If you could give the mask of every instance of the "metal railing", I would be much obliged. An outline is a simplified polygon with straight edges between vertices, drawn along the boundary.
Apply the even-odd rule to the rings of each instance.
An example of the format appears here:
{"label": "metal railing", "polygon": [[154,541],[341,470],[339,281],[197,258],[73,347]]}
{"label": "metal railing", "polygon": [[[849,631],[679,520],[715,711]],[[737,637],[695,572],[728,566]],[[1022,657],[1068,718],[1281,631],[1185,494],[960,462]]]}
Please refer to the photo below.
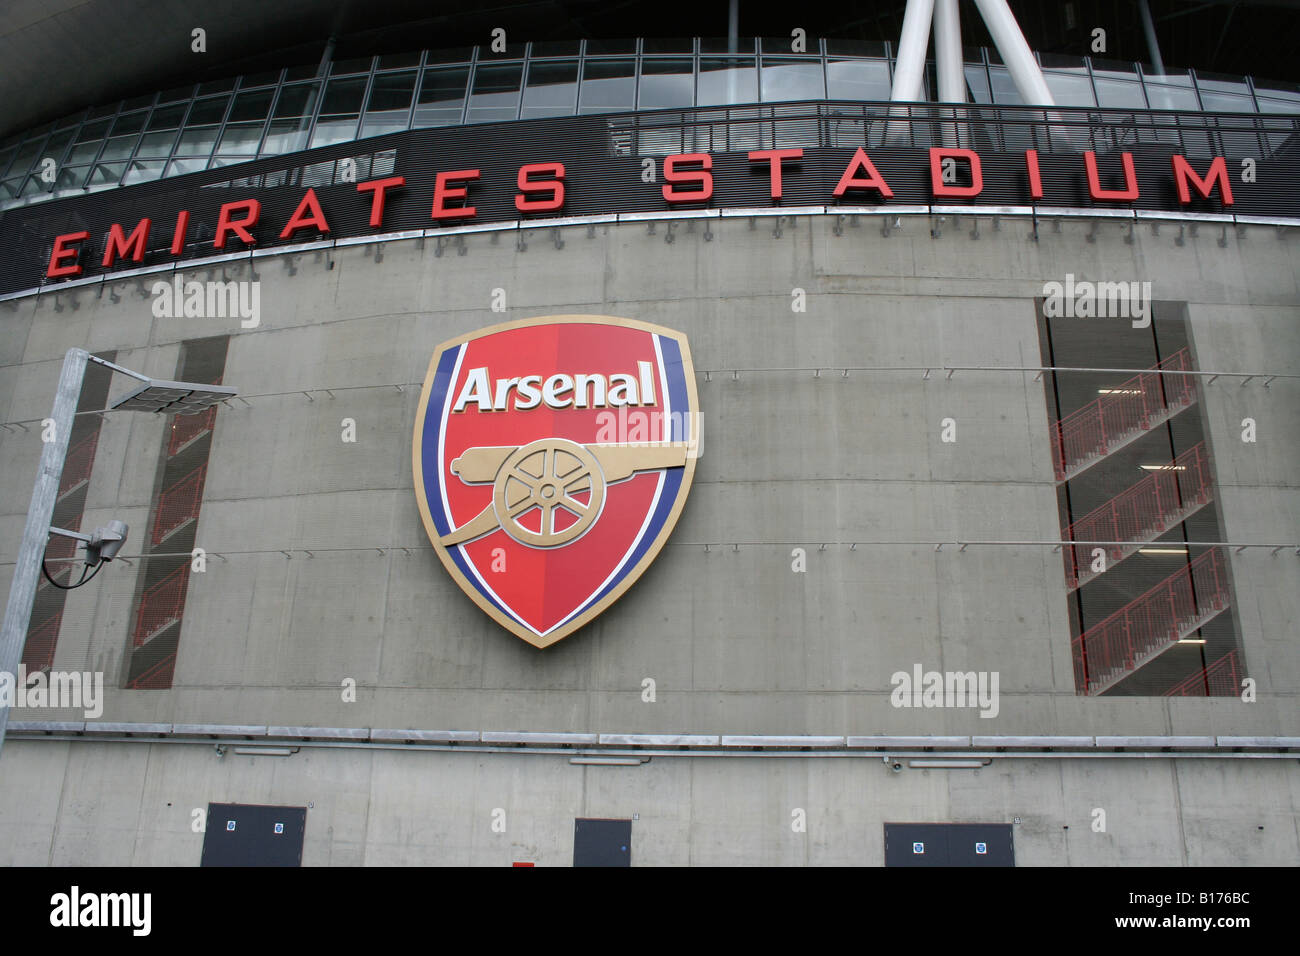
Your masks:
{"label": "metal railing", "polygon": [[1235,648],[1223,657],[1201,669],[1165,692],[1164,696],[1212,696],[1237,697],[1240,690]]}
{"label": "metal railing", "polygon": [[1058,481],[1068,480],[1105,456],[1193,403],[1196,397],[1195,376],[1176,373],[1194,371],[1189,352],[1184,348],[1066,416],[1053,426],[1051,435],[1054,471]]}
{"label": "metal railing", "polygon": [[[1209,502],[1213,496],[1213,484],[1206,450],[1203,441],[1177,457],[1170,464],[1150,473],[1140,481],[1073,523],[1063,531],[1063,540],[1132,542],[1132,546],[1115,545],[1108,548],[1107,570]],[[1063,549],[1068,587],[1073,590],[1102,573],[1092,571],[1094,545],[1077,545]]]}
{"label": "metal railing", "polygon": [[93,432],[68,451],[61,476],[58,497],[62,498],[90,478],[100,430],[96,428]]}
{"label": "metal railing", "polygon": [[1229,592],[1223,559],[1218,548],[1208,551],[1124,607],[1085,631],[1072,642],[1076,685],[1086,695],[1100,694],[1131,674],[1148,661],[1197,630],[1229,605]]}
{"label": "metal railing", "polygon": [[172,416],[167,452],[167,457],[173,457],[186,445],[214,428],[217,407],[213,406],[198,415],[176,415]]}
{"label": "metal railing", "polygon": [[160,496],[151,536],[152,544],[156,545],[197,515],[203,491],[207,465],[203,464],[196,468]]}
{"label": "metal railing", "polygon": [[130,679],[126,686],[130,689],[167,689],[171,687],[177,653],[173,651],[135,677]]}
{"label": "metal railing", "polygon": [[61,607],[55,614],[39,625],[29,630],[23,652],[22,661],[29,671],[46,670],[52,666],[63,611]]}
{"label": "metal railing", "polygon": [[142,595],[132,633],[133,647],[139,647],[180,618],[185,603],[190,566],[189,562],[184,562],[174,571],[169,574]]}

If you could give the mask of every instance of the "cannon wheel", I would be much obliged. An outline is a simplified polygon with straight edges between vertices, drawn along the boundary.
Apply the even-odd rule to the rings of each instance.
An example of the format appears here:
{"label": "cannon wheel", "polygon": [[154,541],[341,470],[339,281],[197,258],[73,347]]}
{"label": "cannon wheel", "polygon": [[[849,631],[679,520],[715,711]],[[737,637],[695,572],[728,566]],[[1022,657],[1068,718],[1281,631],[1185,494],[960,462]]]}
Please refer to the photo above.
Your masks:
{"label": "cannon wheel", "polygon": [[[557,547],[575,540],[588,530],[600,514],[605,492],[604,475],[595,456],[582,445],[562,438],[548,438],[535,441],[516,449],[502,464],[495,478],[493,504],[502,528],[509,536],[523,544],[541,548]],[[535,508],[541,510],[540,531],[534,531],[520,524],[520,520]],[[562,530],[555,531],[556,517],[559,510],[566,511],[577,519]],[[588,492],[587,502],[578,501],[572,495]]]}

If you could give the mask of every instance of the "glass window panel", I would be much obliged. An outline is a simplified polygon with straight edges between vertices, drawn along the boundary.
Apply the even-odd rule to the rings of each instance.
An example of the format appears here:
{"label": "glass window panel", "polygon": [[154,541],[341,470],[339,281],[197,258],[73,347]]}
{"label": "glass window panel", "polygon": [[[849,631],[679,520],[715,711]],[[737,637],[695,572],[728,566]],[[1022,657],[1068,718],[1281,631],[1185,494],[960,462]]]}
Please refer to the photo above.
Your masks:
{"label": "glass window panel", "polygon": [[0,184],[0,199],[6,200],[16,198],[20,189],[23,181],[20,177],[19,179],[7,180]]}
{"label": "glass window panel", "polygon": [[420,52],[414,52],[379,56],[378,69],[382,70],[406,67],[418,67],[420,63]]}
{"label": "glass window panel", "polygon": [[321,108],[321,115],[333,115],[358,114],[361,108],[366,82],[364,76],[340,80],[331,80],[327,85]]}
{"label": "glass window panel", "polygon": [[285,81],[289,82],[312,79],[317,77],[319,68],[319,63],[311,63],[288,67],[286,70]]}
{"label": "glass window panel", "polygon": [[[700,38],[700,52],[706,54],[752,54],[755,50],[756,39],[752,37],[737,37],[734,49],[727,37]],[[785,47],[786,52],[789,52],[789,42]]]}
{"label": "glass window panel", "polygon": [[1112,71],[1094,70],[1094,80],[1099,107],[1146,109],[1147,104],[1140,84],[1134,74]]}
{"label": "glass window panel", "polygon": [[498,121],[514,119],[518,108],[520,82],[522,74],[522,64],[496,64],[477,67],[475,74],[473,88],[469,103],[468,122]]}
{"label": "glass window panel", "polygon": [[633,55],[636,51],[636,39],[601,39],[589,38],[586,42],[586,55]]}
{"label": "glass window panel", "polygon": [[531,64],[524,96],[522,114],[523,118],[537,118],[551,116],[574,115],[577,96],[578,60]]}
{"label": "glass window panel", "polygon": [[108,121],[100,121],[83,125],[77,135],[76,140],[78,143],[101,139],[105,136],[110,125]]}
{"label": "glass window panel", "polygon": [[235,97],[227,122],[233,123],[265,120],[269,112],[273,91],[266,90],[250,93],[241,93]]}
{"label": "glass window panel", "polygon": [[161,177],[166,164],[163,160],[143,162],[137,161],[132,162],[123,179],[123,185],[154,180]]}
{"label": "glass window panel", "polygon": [[101,145],[101,141],[94,141],[94,142],[75,145],[67,160],[72,163],[87,163],[92,161],[97,157]]}
{"label": "glass window panel", "polygon": [[180,128],[185,117],[186,105],[180,105],[156,109],[152,114],[146,128],[151,131],[158,130],[174,130]]}
{"label": "glass window panel", "polygon": [[883,42],[846,39],[838,39],[826,38],[826,45],[828,55],[868,57],[883,59],[885,55],[885,48]]}
{"label": "glass window panel", "polygon": [[186,122],[188,126],[199,126],[220,123],[224,118],[229,98],[224,96],[215,98],[196,100],[192,106]]}
{"label": "glass window panel", "polygon": [[1006,67],[996,66],[989,69],[994,104],[1004,104],[1019,105],[1023,102]]}
{"label": "glass window panel", "polygon": [[207,166],[207,160],[204,158],[189,158],[185,159],[173,159],[168,166],[166,176],[183,175],[204,170]]}
{"label": "glass window panel", "polygon": [[316,84],[309,83],[285,86],[281,91],[274,112],[274,117],[295,117],[307,115],[311,112],[313,92],[318,88]]}
{"label": "glass window panel", "polygon": [[72,114],[55,122],[55,128],[60,129],[64,129],[78,126],[83,118],[84,111]]}
{"label": "glass window panel", "polygon": [[884,60],[827,60],[828,98],[843,100],[888,100],[890,95],[890,85],[888,65]]}
{"label": "glass window panel", "polygon": [[42,158],[53,158],[57,161],[62,158],[63,153],[73,138],[73,131],[67,131],[51,135],[42,149]]}
{"label": "glass window panel", "polygon": [[17,151],[14,147],[6,150],[0,150],[0,176],[3,176],[7,170],[10,163]]}
{"label": "glass window panel", "polygon": [[[1195,112],[1199,110],[1195,93],[1190,87],[1174,86],[1161,83],[1154,83],[1149,79],[1145,83],[1147,95],[1150,101],[1150,108],[1164,110],[1177,110]],[[1101,84],[1098,80],[1099,97],[1101,93]]]}
{"label": "glass window panel", "polygon": [[374,79],[367,107],[367,112],[407,111],[410,107],[417,75],[415,71],[378,75]]}
{"label": "glass window panel", "polygon": [[1061,106],[1090,107],[1096,106],[1091,81],[1085,68],[1078,71],[1044,71],[1044,77],[1056,104]]}
{"label": "glass window panel", "polygon": [[310,148],[355,140],[358,123],[358,116],[349,117],[334,117],[320,120],[312,134],[310,142]]}
{"label": "glass window panel", "polygon": [[59,173],[55,189],[78,188],[84,184],[89,170],[89,166],[64,166]]}
{"label": "glass window panel", "polygon": [[694,105],[694,91],[693,60],[643,60],[639,96],[639,109],[653,109]]}
{"label": "glass window panel", "polygon": [[30,170],[40,157],[44,143],[43,139],[36,142],[24,145],[18,152],[12,165],[14,172],[26,173]]}
{"label": "glass window panel", "polygon": [[24,198],[49,191],[51,184],[46,183],[37,176],[32,176],[27,179],[26,183],[19,194],[20,198]]}
{"label": "glass window panel", "polygon": [[175,102],[181,100],[187,100],[192,97],[194,90],[194,85],[191,84],[164,91],[159,94],[158,101],[161,104]]}
{"label": "glass window panel", "polygon": [[171,147],[178,135],[176,130],[170,130],[153,133],[147,133],[142,138],[136,156],[147,158],[154,157],[166,157],[170,152]]}
{"label": "glass window panel", "polygon": [[152,106],[156,95],[155,93],[149,93],[123,101],[120,108],[121,112],[126,112]]}
{"label": "glass window panel", "polygon": [[121,136],[139,132],[144,128],[148,114],[142,110],[134,113],[122,115],[115,120],[112,132],[112,136]]}
{"label": "glass window panel", "polygon": [[990,104],[992,102],[987,73],[982,65],[973,65],[967,64],[964,69],[965,77],[968,91],[974,103]]}
{"label": "glass window panel", "polygon": [[240,85],[240,90],[269,85],[276,84],[280,81],[281,70],[277,69],[269,71],[247,75],[242,78]]}
{"label": "glass window panel", "polygon": [[426,51],[426,64],[443,63],[457,63],[470,61],[473,56],[474,47],[456,47],[443,49]]}
{"label": "glass window panel", "polygon": [[226,92],[233,90],[235,83],[235,78],[224,79],[212,81],[200,84],[197,92],[199,96],[205,96],[213,93]]}
{"label": "glass window panel", "polygon": [[406,111],[383,114],[367,114],[363,120],[358,138],[366,138],[404,131],[408,128]]}
{"label": "glass window panel", "polygon": [[819,57],[806,60],[784,59],[773,59],[765,57],[762,62],[761,83],[761,97],[764,102],[816,99],[825,99],[825,85],[822,64]]}
{"label": "glass window panel", "polygon": [[694,53],[694,44],[692,39],[686,38],[644,38],[642,53],[649,54],[667,54]]}
{"label": "glass window panel", "polygon": [[176,156],[205,156],[210,155],[215,145],[218,127],[202,127],[200,128],[188,128],[182,132],[176,151]]}
{"label": "glass window panel", "polygon": [[361,73],[369,72],[373,57],[366,56],[336,61],[331,65],[331,76]]}
{"label": "glass window panel", "polygon": [[1200,97],[1204,110],[1212,112],[1225,112],[1254,113],[1253,101],[1249,95],[1243,95],[1206,90],[1202,84]]}
{"label": "glass window panel", "polygon": [[573,40],[558,40],[556,41],[536,41],[532,43],[531,52],[531,57],[576,57],[579,53],[579,41]]}
{"label": "glass window panel", "polygon": [[459,124],[461,122],[469,70],[465,67],[429,69],[423,74],[413,125],[418,128]]}
{"label": "glass window panel", "polygon": [[96,119],[104,117],[110,117],[117,113],[117,103],[106,105],[91,108],[88,112],[87,119]]}
{"label": "glass window panel", "polygon": [[267,136],[261,148],[261,155],[276,155],[305,149],[307,145],[308,131],[301,120],[295,119],[273,120],[270,125]]}
{"label": "glass window panel", "polygon": [[136,134],[130,136],[116,137],[106,141],[100,160],[112,160],[125,159],[129,157],[137,139]]}
{"label": "glass window panel", "polygon": [[88,185],[92,187],[114,184],[119,182],[125,170],[125,163],[97,164],[88,181]]}
{"label": "glass window panel", "polygon": [[1268,113],[1300,113],[1300,94],[1281,95],[1273,91],[1269,91],[1269,95],[1257,94],[1260,112]]}
{"label": "glass window panel", "polygon": [[581,92],[581,112],[585,114],[618,111],[630,111],[635,109],[635,60],[612,59],[608,60],[589,60],[585,61]]}
{"label": "glass window panel", "polygon": [[228,124],[222,136],[217,152],[224,154],[252,155],[256,153],[265,123]]}
{"label": "glass window panel", "polygon": [[704,106],[754,102],[758,100],[757,75],[753,57],[743,58],[701,58],[697,98],[698,105]]}

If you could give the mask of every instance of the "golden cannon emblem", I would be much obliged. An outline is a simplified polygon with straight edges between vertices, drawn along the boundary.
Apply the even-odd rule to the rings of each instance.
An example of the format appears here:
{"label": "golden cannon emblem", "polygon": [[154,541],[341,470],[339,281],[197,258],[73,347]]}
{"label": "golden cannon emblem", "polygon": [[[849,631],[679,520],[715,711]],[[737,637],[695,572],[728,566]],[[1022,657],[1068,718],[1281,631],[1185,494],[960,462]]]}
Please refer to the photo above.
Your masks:
{"label": "golden cannon emblem", "polygon": [[[451,471],[467,484],[493,484],[493,501],[471,520],[439,540],[446,547],[465,543],[500,528],[515,541],[537,548],[552,548],[565,545],[581,537],[595,524],[604,505],[606,485],[630,478],[634,473],[686,466],[689,444],[681,442],[630,444],[582,444],[563,438],[543,438],[521,446],[484,446],[469,448],[450,464]],[[520,522],[536,509],[540,511],[539,531],[531,530]],[[563,511],[576,519],[561,530],[556,530],[556,518]],[[586,494],[585,502],[574,496]]]}

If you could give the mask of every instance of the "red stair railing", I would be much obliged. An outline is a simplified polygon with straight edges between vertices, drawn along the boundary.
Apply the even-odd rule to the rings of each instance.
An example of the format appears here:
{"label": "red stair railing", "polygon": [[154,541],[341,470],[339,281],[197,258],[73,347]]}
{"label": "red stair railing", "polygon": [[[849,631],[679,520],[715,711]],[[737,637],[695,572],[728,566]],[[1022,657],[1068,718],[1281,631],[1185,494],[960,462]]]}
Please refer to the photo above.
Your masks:
{"label": "red stair railing", "polygon": [[1182,349],[1061,419],[1052,429],[1052,449],[1055,474],[1058,481],[1066,480],[1115,448],[1149,429],[1195,400],[1195,383],[1192,375],[1168,374],[1192,370],[1191,356],[1187,349]]}
{"label": "red stair railing", "polygon": [[97,429],[70,449],[65,458],[58,495],[60,499],[84,482],[89,480],[97,445],[99,434]]}
{"label": "red stair railing", "polygon": [[[1160,535],[1211,500],[1213,487],[1208,458],[1203,442],[1176,457],[1170,464],[1152,472],[1135,484],[1073,523],[1063,531],[1063,540],[1090,542],[1132,542],[1132,547],[1114,546],[1107,548],[1111,566]],[[1093,545],[1083,544],[1064,548],[1068,588],[1075,589],[1098,575],[1091,570]]]}
{"label": "red stair railing", "polygon": [[1217,696],[1236,697],[1240,692],[1235,648],[1225,656],[1201,669],[1165,692],[1164,696]]}
{"label": "red stair railing", "polygon": [[194,415],[173,415],[171,423],[171,431],[168,444],[167,456],[172,457],[189,442],[213,429],[216,415],[216,407],[214,406],[201,413]]}
{"label": "red stair railing", "polygon": [[142,595],[133,632],[133,646],[140,647],[152,637],[180,618],[185,601],[190,565],[188,560]]}
{"label": "red stair railing", "polygon": [[152,544],[156,545],[189,520],[197,517],[203,490],[206,470],[206,463],[195,469],[160,496],[157,513],[152,532]]}
{"label": "red stair railing", "polygon": [[1076,637],[1072,643],[1077,686],[1090,695],[1106,690],[1167,648],[1197,629],[1228,606],[1229,598],[1226,570],[1218,548],[1209,550],[1147,592]]}

